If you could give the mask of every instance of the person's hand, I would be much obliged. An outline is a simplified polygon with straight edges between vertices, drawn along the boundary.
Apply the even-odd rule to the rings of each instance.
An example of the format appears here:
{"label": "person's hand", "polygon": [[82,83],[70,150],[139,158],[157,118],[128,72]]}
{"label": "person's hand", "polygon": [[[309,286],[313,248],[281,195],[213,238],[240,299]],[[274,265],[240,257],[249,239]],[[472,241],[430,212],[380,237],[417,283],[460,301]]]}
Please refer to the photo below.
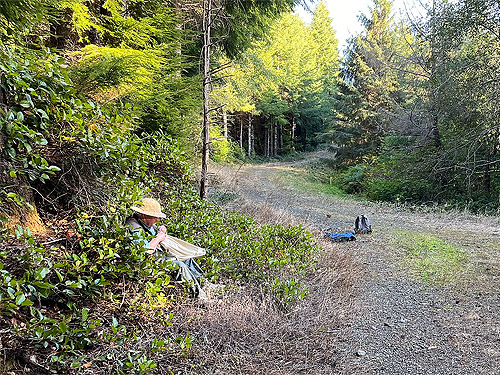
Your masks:
{"label": "person's hand", "polygon": [[162,225],[162,226],[159,227],[158,230],[160,232],[166,233],[166,227]]}
{"label": "person's hand", "polygon": [[164,241],[166,237],[166,235],[165,231],[162,231],[160,226],[160,229],[156,237],[159,241],[160,242]]}

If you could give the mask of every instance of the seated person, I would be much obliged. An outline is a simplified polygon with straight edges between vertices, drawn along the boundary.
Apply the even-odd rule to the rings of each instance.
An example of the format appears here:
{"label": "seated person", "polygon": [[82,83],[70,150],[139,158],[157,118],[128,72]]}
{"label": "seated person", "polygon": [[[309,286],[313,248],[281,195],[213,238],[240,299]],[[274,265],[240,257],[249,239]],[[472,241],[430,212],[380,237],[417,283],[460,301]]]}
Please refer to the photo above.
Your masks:
{"label": "seated person", "polygon": [[[126,219],[126,223],[132,232],[138,236],[138,241],[143,244],[149,254],[155,254],[162,260],[166,259],[178,265],[179,269],[175,280],[182,280],[187,282],[191,295],[202,299],[206,299],[206,294],[200,286],[200,278],[203,271],[189,254],[195,256],[199,256],[205,254],[204,250],[188,243],[167,235],[165,226],[156,227],[156,223],[161,219],[167,216],[161,212],[161,206],[159,202],[151,198],[143,198],[142,205],[138,207],[134,206],[130,208],[134,211],[132,216]],[[191,252],[182,252],[180,256],[174,255],[173,250],[178,248],[191,250]]]}

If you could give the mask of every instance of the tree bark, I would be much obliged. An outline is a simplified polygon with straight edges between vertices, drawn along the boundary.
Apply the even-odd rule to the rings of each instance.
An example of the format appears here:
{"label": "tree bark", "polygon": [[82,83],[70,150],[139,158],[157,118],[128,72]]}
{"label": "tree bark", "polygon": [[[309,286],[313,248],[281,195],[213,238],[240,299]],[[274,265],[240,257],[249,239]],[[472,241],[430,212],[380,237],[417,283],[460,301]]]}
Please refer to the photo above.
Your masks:
{"label": "tree bark", "polygon": [[248,115],[248,156],[249,158],[252,157],[254,149],[254,133],[252,121],[252,116],[250,112]]}
{"label": "tree bark", "polygon": [[272,119],[271,117],[271,123],[269,127],[269,157],[273,156],[274,154],[274,147],[273,149],[274,144],[273,140],[274,138],[274,132],[273,134],[274,129]]}
{"label": "tree bark", "polygon": [[277,156],[278,143],[277,124],[276,118],[273,123],[273,156]]}
{"label": "tree bark", "polygon": [[243,119],[244,118],[240,117],[240,131],[239,144],[241,149],[243,149]]}
{"label": "tree bark", "polygon": [[226,111],[223,110],[223,134],[224,138],[228,139],[228,119]]}
{"label": "tree bark", "polygon": [[264,157],[267,157],[267,129],[264,129]]}
{"label": "tree bark", "polygon": [[211,20],[212,4],[212,0],[204,0],[203,5],[203,65],[204,69],[203,84],[203,99],[204,103],[203,112],[203,136],[202,159],[201,173],[200,190],[200,196],[202,199],[206,198],[208,191],[208,169],[210,146],[209,130],[210,92],[210,83],[211,79],[210,68]]}
{"label": "tree bark", "polygon": [[279,133],[279,151],[282,152],[283,148],[283,126],[280,122],[278,131]]}

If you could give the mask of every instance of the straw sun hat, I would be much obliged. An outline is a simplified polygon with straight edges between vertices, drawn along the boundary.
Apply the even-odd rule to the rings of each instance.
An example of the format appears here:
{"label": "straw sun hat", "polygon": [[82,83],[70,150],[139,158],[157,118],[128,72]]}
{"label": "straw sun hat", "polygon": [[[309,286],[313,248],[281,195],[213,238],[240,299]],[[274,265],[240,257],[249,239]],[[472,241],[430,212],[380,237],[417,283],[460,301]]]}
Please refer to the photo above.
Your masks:
{"label": "straw sun hat", "polygon": [[146,215],[159,218],[166,218],[165,214],[161,212],[161,206],[159,202],[154,199],[150,198],[143,198],[142,201],[142,205],[138,207],[136,206],[132,206],[131,209],[136,212]]}

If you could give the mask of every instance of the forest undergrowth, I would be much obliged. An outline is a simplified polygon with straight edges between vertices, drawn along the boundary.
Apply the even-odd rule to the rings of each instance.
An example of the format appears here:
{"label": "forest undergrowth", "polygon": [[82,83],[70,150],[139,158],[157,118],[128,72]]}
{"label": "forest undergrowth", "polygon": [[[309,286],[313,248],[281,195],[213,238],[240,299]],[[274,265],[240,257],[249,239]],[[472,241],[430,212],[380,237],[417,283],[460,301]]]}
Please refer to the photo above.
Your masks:
{"label": "forest undergrowth", "polygon": [[[108,374],[113,373],[204,374],[227,373],[281,373],[294,374],[314,368],[315,373],[329,373],[336,364],[329,359],[334,358],[339,339],[341,322],[349,310],[350,288],[356,276],[348,252],[320,239],[316,240],[285,211],[252,204],[240,204],[238,213],[221,212],[219,206],[199,201],[189,194],[182,199],[171,196],[164,202],[169,231],[207,247],[209,254],[202,262],[207,278],[206,288],[210,298],[203,305],[187,298],[182,287],[170,281],[168,270],[130,242],[130,238],[119,224],[121,215],[92,217],[82,213],[82,219],[68,223],[69,212],[61,210],[60,215],[50,215],[49,230],[38,235],[19,228],[2,244],[2,310],[1,319],[3,360],[0,364],[8,375],[29,372],[40,373]],[[45,218],[45,212],[40,210],[41,217]]]}
{"label": "forest undergrowth", "polygon": [[[201,310],[192,305],[179,305],[175,316],[189,317],[189,324],[180,322],[176,329],[180,328],[183,332],[190,331],[195,339],[192,352],[184,360],[170,366],[174,373],[185,373],[186,369],[193,368],[192,373],[213,374],[253,374],[257,373],[276,374],[296,374],[301,373],[330,374],[336,366],[336,360],[345,321],[351,310],[352,287],[358,276],[348,248],[339,246],[323,239],[315,233],[320,247],[314,255],[316,267],[299,280],[307,288],[307,296],[295,302],[285,309],[279,307],[262,285],[242,285],[226,284],[223,292],[215,291],[206,310]],[[263,223],[294,225],[297,221],[287,212],[268,206],[237,200],[239,210]]]}

